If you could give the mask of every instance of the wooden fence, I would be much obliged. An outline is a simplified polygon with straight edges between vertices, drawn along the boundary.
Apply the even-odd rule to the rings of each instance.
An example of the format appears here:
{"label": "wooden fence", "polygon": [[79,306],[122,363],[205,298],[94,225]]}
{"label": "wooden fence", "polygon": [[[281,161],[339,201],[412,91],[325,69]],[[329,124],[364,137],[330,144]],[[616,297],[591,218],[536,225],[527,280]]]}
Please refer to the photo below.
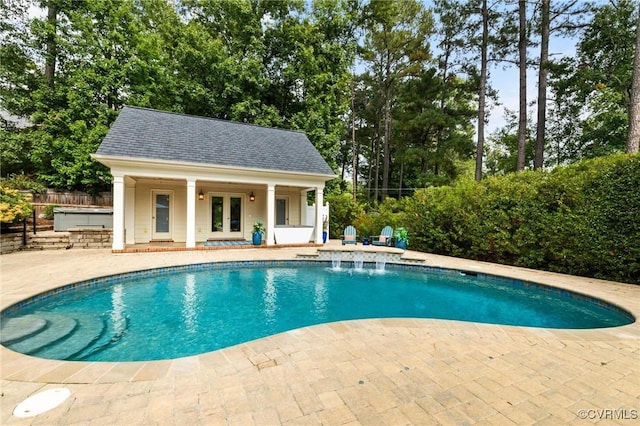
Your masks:
{"label": "wooden fence", "polygon": [[110,207],[113,205],[113,201],[111,192],[102,193],[95,196],[81,192],[57,192],[47,191],[46,193],[40,194],[33,194],[32,203],[43,204],[70,205],[79,206],[87,206]]}
{"label": "wooden fence", "polygon": [[41,194],[37,193],[32,195],[31,203],[33,206],[37,217],[44,213],[44,210],[47,205],[54,205],[62,207],[112,207],[113,203],[112,192],[105,192],[94,196],[83,192],[56,192],[50,190]]}

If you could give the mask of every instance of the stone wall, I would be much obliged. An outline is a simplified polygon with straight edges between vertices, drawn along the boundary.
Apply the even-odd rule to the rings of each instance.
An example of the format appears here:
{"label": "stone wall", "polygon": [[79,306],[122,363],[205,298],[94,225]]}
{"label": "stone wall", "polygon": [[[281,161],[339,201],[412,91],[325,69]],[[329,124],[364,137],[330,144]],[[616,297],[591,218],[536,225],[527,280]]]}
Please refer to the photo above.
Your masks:
{"label": "stone wall", "polygon": [[112,229],[96,228],[72,228],[68,230],[69,234],[69,243],[72,244],[72,248],[112,248]]}
{"label": "stone wall", "polygon": [[27,235],[27,245],[23,247],[22,233],[8,234],[10,233],[0,235],[1,250],[1,254],[6,254],[22,250],[51,250],[79,248],[85,249],[94,248],[111,248],[112,244],[112,230],[100,228],[74,228],[64,232],[55,232],[51,231],[39,232],[34,236],[30,231]]}
{"label": "stone wall", "polygon": [[1,254],[5,254],[20,250],[23,246],[23,240],[22,233],[8,233],[0,235]]}

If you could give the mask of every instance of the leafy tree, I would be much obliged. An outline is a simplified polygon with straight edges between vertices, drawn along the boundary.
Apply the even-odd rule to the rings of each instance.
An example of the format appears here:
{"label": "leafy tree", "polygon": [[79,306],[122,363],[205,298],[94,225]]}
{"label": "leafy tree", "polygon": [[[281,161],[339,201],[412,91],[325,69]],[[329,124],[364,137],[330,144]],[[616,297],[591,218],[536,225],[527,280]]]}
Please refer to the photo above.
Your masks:
{"label": "leafy tree", "polygon": [[[133,81],[136,70],[137,42],[142,31],[136,9],[132,3],[115,1],[81,3],[49,3],[49,10],[56,8],[56,26],[52,27],[51,13],[45,22],[37,19],[33,23],[36,39],[44,39],[47,58],[44,75],[45,84],[35,94],[37,109],[31,117],[36,127],[32,159],[39,169],[39,178],[52,187],[71,189],[84,188],[95,191],[105,188],[109,178],[106,168],[93,161],[90,156],[96,149],[116,116],[116,112],[127,100],[129,94],[133,92]],[[48,58],[55,53],[56,58]],[[55,46],[51,47],[52,39]]]}
{"label": "leafy tree", "polygon": [[483,163],[485,148],[485,126],[492,102],[496,94],[490,84],[490,65],[504,61],[507,54],[505,49],[514,44],[502,27],[506,27],[505,20],[512,14],[504,9],[505,4],[498,2],[489,2],[485,0],[435,0],[435,11],[440,18],[441,28],[440,32],[444,35],[443,43],[447,54],[445,63],[454,62],[461,64],[468,75],[473,76],[476,84],[477,116],[477,131],[475,178],[478,182],[482,179]]}
{"label": "leafy tree", "polygon": [[[357,158],[352,160],[353,164],[357,164],[357,168],[350,171],[358,174],[358,182],[361,182],[361,188],[357,188],[358,194],[362,194],[362,199],[368,201],[372,198],[378,199],[380,183],[379,175],[380,157],[380,141],[382,137],[382,100],[379,91],[375,90],[376,82],[369,72],[361,75],[353,77],[353,95],[352,113],[354,117],[350,121],[357,130],[355,134],[355,149],[353,149],[353,139],[350,144],[344,143],[342,151],[344,162],[348,162],[349,155],[353,155]],[[347,130],[353,138],[354,129],[352,128]]]}
{"label": "leafy tree", "polygon": [[476,181],[480,181],[482,176],[482,166],[484,151],[484,145],[485,135],[484,126],[486,118],[486,100],[488,73],[489,26],[489,22],[491,18],[490,10],[487,5],[487,0],[482,0],[481,9],[481,39],[479,47],[480,53],[480,77],[478,91],[478,130],[477,135],[478,139],[476,151],[476,166],[475,177]]}
{"label": "leafy tree", "polygon": [[552,35],[557,34],[561,37],[575,36],[584,26],[584,20],[589,16],[592,7],[590,3],[574,0],[561,1],[539,0],[538,31],[540,35],[540,54],[538,64],[537,122],[536,127],[536,148],[534,162],[534,169],[541,169],[544,165],[544,155],[546,140],[547,118],[547,93],[549,66],[549,42]]}
{"label": "leafy tree", "polygon": [[595,11],[593,19],[586,28],[578,45],[578,53],[576,58],[566,58],[550,66],[552,76],[550,82],[555,95],[551,125],[549,131],[555,150],[555,162],[559,163],[624,151],[628,138],[628,118],[632,82],[637,4],[626,0],[621,0],[598,6]]}
{"label": "leafy tree", "polygon": [[336,168],[339,144],[344,132],[342,117],[347,108],[348,68],[352,61],[352,27],[349,20],[352,12],[349,2],[333,0],[315,1],[308,5],[298,1],[272,2],[229,1],[211,2],[193,0],[184,3],[193,19],[187,24],[186,40],[181,49],[185,56],[181,63],[184,80],[190,81],[193,86],[185,93],[185,99],[196,95],[185,112],[264,125],[304,130],[328,162]]}
{"label": "leafy tree", "polygon": [[352,59],[354,5],[346,0],[319,0],[309,3],[294,0],[279,2],[185,0],[179,4],[158,0],[108,0],[97,2],[49,0],[35,4],[46,9],[46,16],[29,20],[22,4],[0,20],[1,29],[6,36],[0,43],[0,106],[13,114],[30,118],[33,128],[1,133],[2,148],[12,152],[2,158],[3,173],[36,173],[40,180],[54,188],[98,191],[107,187],[110,177],[107,170],[90,158],[123,105],[128,104],[266,125],[304,130],[329,163],[335,167],[339,144],[343,135],[349,78],[348,69]]}
{"label": "leafy tree", "polygon": [[540,51],[538,77],[537,114],[536,148],[534,162],[534,169],[539,169],[543,167],[543,163],[545,142],[546,117],[547,99],[547,81],[548,69],[547,64],[549,56],[550,23],[551,19],[550,14],[550,0],[541,0],[540,5],[540,34],[541,38],[540,45]]}
{"label": "leafy tree", "polygon": [[433,26],[431,13],[415,0],[406,0],[391,2],[380,0],[372,0],[368,6],[369,19],[366,24],[367,30],[365,37],[363,60],[370,65],[382,99],[383,137],[383,152],[382,199],[387,197],[389,188],[391,164],[391,144],[393,121],[392,110],[398,84],[408,76],[418,74],[430,56],[427,40]]}
{"label": "leafy tree", "polygon": [[34,58],[30,56],[29,33],[27,26],[27,8],[28,4],[20,1],[5,0],[0,3],[0,104],[2,108],[16,116],[23,117],[32,113],[34,109],[32,94],[40,85],[38,67]]}
{"label": "leafy tree", "polygon": [[[517,130],[519,125],[519,120],[515,112],[506,110],[506,125],[498,130],[490,136],[490,148],[487,153],[486,168],[487,166],[487,175],[491,176],[496,175],[502,175],[518,171],[518,155],[520,143]],[[525,167],[530,167],[533,162],[535,154],[534,137],[533,138],[534,130],[530,127],[528,127],[525,134],[526,138],[524,157],[524,161]],[[531,123],[530,116],[527,122]]]}
{"label": "leafy tree", "polygon": [[640,150],[640,8],[638,12],[638,17],[636,25],[636,31],[635,52],[633,66],[633,76],[629,112],[629,124],[627,148],[627,153],[638,153]]}
{"label": "leafy tree", "polygon": [[303,109],[291,117],[292,126],[305,132],[332,167],[337,168],[340,144],[347,127],[344,118],[348,110],[351,76],[348,69],[353,62],[355,51],[354,27],[352,23],[358,11],[358,6],[345,1],[329,0],[313,2],[309,20],[304,22],[304,31],[302,40],[306,41],[306,48],[299,50],[297,61],[299,72],[298,81],[302,81],[303,101]]}
{"label": "leafy tree", "polygon": [[395,126],[398,144],[397,151],[401,174],[398,185],[401,189],[405,182],[411,187],[423,187],[451,182],[457,175],[457,161],[471,158],[474,149],[472,121],[476,111],[470,99],[475,89],[475,82],[463,79],[451,73],[445,78],[433,68],[422,72],[417,76],[406,81],[399,88]]}

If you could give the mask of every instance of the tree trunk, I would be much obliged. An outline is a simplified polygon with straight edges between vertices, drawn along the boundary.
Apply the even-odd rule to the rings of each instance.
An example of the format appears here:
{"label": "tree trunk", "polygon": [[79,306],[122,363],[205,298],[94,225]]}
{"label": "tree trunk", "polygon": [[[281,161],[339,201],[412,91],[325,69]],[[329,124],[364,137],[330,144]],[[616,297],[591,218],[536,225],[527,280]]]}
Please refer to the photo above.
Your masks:
{"label": "tree trunk", "polygon": [[534,163],[534,170],[543,168],[544,162],[545,134],[546,124],[546,105],[547,99],[546,95],[548,70],[547,66],[549,53],[550,21],[550,0],[542,0],[541,9],[541,42],[538,87],[538,107],[537,120],[536,143]]}
{"label": "tree trunk", "polygon": [[639,12],[636,31],[635,55],[633,67],[633,78],[629,112],[629,122],[627,148],[627,153],[636,154],[640,151],[640,12]]}
{"label": "tree trunk", "polygon": [[356,141],[355,118],[355,83],[354,83],[352,95],[351,109],[352,111],[352,175],[353,197],[354,203],[357,199],[358,169],[358,149]]}
{"label": "tree trunk", "polygon": [[526,51],[527,47],[526,14],[526,4],[525,0],[519,0],[519,41],[518,45],[519,53],[519,108],[518,141],[517,164],[516,171],[524,170],[525,162],[526,136],[527,114],[527,110],[526,91],[527,87],[526,80]]}
{"label": "tree trunk", "polygon": [[370,150],[369,155],[370,155],[368,163],[368,167],[367,188],[367,199],[370,200],[371,198],[372,190],[371,183],[372,185],[373,165],[373,156],[375,151],[375,147],[377,139],[375,136],[371,140]]}
{"label": "tree trunk", "polygon": [[402,193],[403,175],[404,162],[403,160],[400,164],[400,173],[399,180],[398,195],[398,199],[402,198]]}
{"label": "tree trunk", "polygon": [[478,120],[476,160],[475,175],[475,180],[479,182],[482,178],[483,158],[485,135],[484,137],[485,117],[486,89],[487,79],[487,61],[488,39],[488,20],[489,18],[487,5],[487,1],[483,0],[482,5],[482,34],[481,57],[481,69],[479,85]]}
{"label": "tree trunk", "polygon": [[47,22],[46,51],[44,74],[45,81],[48,87],[52,88],[54,87],[55,73],[57,54],[56,34],[57,30],[57,14],[58,12],[56,4],[48,4]]}
{"label": "tree trunk", "polygon": [[[380,135],[377,131],[377,141],[375,153],[375,179],[374,194],[374,198],[377,202],[379,199],[379,183],[380,161]],[[378,126],[380,129],[380,122]]]}
{"label": "tree trunk", "polygon": [[387,79],[385,93],[384,122],[384,135],[383,158],[383,171],[382,194],[382,201],[388,197],[389,178],[390,166],[390,150],[391,128],[391,84]]}

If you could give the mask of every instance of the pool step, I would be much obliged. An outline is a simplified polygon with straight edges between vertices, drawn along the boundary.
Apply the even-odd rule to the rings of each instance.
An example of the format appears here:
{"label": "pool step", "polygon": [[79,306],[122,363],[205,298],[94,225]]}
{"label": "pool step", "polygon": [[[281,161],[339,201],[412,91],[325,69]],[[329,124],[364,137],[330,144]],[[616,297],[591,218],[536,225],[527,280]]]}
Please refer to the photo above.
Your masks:
{"label": "pool step", "polygon": [[119,342],[127,331],[129,326],[128,319],[124,317],[123,322],[120,323],[118,328],[114,328],[113,323],[106,321],[104,331],[100,337],[93,342],[91,346],[86,347],[84,350],[77,352],[74,356],[74,360],[84,360],[94,356],[108,348],[113,346]]}
{"label": "pool step", "polygon": [[85,350],[101,337],[105,330],[105,323],[101,318],[94,316],[87,315],[85,316],[77,316],[74,318],[78,324],[70,337],[55,342],[39,351],[32,353],[32,355],[49,359],[68,359]]}
{"label": "pool step", "polygon": [[33,354],[56,342],[69,336],[78,326],[78,322],[74,319],[64,315],[49,313],[43,314],[33,315],[46,321],[46,327],[42,328],[38,333],[28,338],[23,339],[12,344],[6,344],[5,346],[17,352],[28,354]]}
{"label": "pool step", "polygon": [[14,351],[48,359],[67,359],[86,350],[104,335],[106,328],[103,318],[90,315],[78,315],[74,318],[54,313],[43,313],[16,318],[12,318],[2,322],[2,344]]}
{"label": "pool step", "polygon": [[16,343],[34,335],[41,331],[47,326],[47,322],[45,319],[32,315],[24,315],[26,316],[15,318],[10,318],[2,320],[0,327],[0,344],[7,346]]}

